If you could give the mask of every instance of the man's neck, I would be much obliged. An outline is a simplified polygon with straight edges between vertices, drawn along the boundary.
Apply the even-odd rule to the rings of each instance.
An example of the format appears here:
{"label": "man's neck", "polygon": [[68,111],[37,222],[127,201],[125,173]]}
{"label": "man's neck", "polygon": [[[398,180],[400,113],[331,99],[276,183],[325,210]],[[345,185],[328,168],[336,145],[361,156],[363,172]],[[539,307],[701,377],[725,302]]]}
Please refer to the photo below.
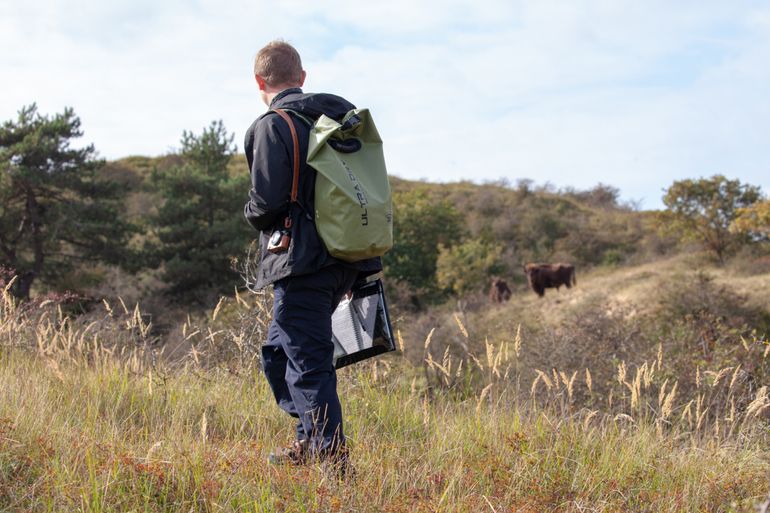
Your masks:
{"label": "man's neck", "polygon": [[283,91],[300,87],[296,85],[288,85],[281,87],[270,87],[263,91],[263,99],[267,106],[270,106],[275,98],[280,95]]}

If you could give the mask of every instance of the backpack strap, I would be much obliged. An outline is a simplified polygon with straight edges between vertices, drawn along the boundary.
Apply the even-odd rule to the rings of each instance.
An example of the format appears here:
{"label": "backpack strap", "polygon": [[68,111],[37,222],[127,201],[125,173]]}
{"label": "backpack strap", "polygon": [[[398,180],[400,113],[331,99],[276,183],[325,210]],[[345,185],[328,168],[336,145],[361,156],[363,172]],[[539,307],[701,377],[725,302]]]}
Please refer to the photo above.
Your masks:
{"label": "backpack strap", "polygon": [[298,203],[298,192],[300,159],[299,152],[299,143],[295,125],[288,113],[282,109],[273,109],[273,111],[283,118],[288,125],[290,130],[293,144],[293,174],[291,194],[291,203]]}

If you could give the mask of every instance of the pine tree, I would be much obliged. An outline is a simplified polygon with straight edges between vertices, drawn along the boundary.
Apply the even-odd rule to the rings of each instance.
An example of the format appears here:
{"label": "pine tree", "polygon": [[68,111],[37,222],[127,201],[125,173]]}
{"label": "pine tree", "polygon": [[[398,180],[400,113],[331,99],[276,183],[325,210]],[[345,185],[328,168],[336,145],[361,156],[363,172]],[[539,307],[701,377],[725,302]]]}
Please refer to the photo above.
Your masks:
{"label": "pine tree", "polygon": [[6,121],[0,128],[0,266],[11,268],[17,276],[11,291],[17,298],[28,299],[33,283],[39,279],[49,286],[81,264],[96,261],[119,263],[126,261],[125,247],[132,227],[122,220],[122,193],[117,184],[98,178],[104,162],[97,158],[92,144],[78,149],[70,147],[71,140],[82,136],[79,119],[70,107],[52,117],[39,115],[35,104],[21,108],[16,121]]}
{"label": "pine tree", "polygon": [[231,178],[228,172],[228,163],[236,150],[232,134],[228,135],[221,121],[214,122],[199,135],[184,131],[181,141],[181,164],[163,172],[155,170],[150,178],[163,201],[152,221],[158,239],[152,251],[156,265],[162,266],[162,279],[169,285],[168,292],[181,301],[196,301],[205,305],[215,299],[216,295],[232,291],[240,276],[232,268],[231,259],[242,255],[252,235],[240,212],[249,186],[249,178],[246,174]]}

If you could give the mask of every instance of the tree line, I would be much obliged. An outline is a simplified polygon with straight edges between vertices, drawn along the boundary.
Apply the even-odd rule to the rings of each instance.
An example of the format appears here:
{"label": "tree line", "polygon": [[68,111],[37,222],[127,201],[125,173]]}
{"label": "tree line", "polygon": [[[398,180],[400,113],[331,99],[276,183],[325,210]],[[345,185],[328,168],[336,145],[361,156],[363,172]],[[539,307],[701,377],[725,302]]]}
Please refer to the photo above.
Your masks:
{"label": "tree line", "polygon": [[[0,270],[15,277],[10,289],[17,298],[28,299],[34,290],[60,290],[73,272],[95,265],[118,266],[133,274],[155,272],[163,284],[162,291],[177,302],[209,304],[243,283],[234,261],[243,259],[256,234],[244,221],[240,211],[250,186],[248,172],[237,156],[237,147],[220,120],[213,122],[199,133],[184,131],[174,159],[167,166],[155,166],[131,186],[111,176],[106,162],[98,157],[94,145],[72,146],[83,135],[80,120],[71,108],[52,116],[41,114],[35,104],[21,108],[16,119],[4,122],[0,130]],[[548,186],[534,187],[532,182],[477,184],[431,184],[393,179],[395,248],[383,258],[388,279],[415,307],[481,289],[492,275],[513,276],[524,261],[558,259],[585,265],[616,265],[644,252],[662,252],[688,240],[703,244],[721,262],[740,246],[767,242],[770,234],[770,204],[758,187],[720,176],[674,182],[664,194],[665,211],[649,214],[620,203],[618,189],[601,184],[588,191],[554,190]],[[138,190],[148,199],[139,215],[128,215],[127,197]]]}
{"label": "tree line", "polygon": [[41,115],[34,104],[21,110],[16,120],[5,122],[0,130],[0,199],[0,265],[16,276],[10,290],[17,298],[28,299],[34,283],[54,290],[73,270],[94,263],[116,265],[135,273],[148,269],[158,269],[168,294],[180,300],[206,302],[214,294],[232,291],[238,277],[228,258],[241,254],[253,235],[237,213],[249,184],[248,175],[230,176],[228,165],[237,148],[221,122],[214,122],[199,134],[183,131],[178,163],[164,171],[153,170],[146,185],[155,199],[151,209],[137,220],[128,220],[125,202],[128,191],[117,181],[104,176],[106,161],[98,158],[93,145],[73,149],[72,142],[82,135],[79,119],[70,108],[53,116]]}

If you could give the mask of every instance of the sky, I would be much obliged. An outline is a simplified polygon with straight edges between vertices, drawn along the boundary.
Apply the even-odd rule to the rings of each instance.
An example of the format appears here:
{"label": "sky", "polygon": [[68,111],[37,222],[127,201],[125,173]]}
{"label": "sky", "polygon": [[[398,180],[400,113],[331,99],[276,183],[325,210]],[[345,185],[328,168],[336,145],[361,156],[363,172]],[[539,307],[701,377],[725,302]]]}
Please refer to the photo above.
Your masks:
{"label": "sky", "polygon": [[220,118],[242,148],[243,132],[264,110],[253,77],[253,57],[264,44],[278,37],[299,49],[307,74],[305,92],[332,92],[371,110],[383,139],[389,173],[404,178],[442,182],[469,180],[477,182],[526,179],[560,188],[589,189],[600,183],[618,187],[622,199],[645,209],[662,208],[662,193],[674,180],[722,175],[770,190],[770,1],[495,0],[284,1],[80,0],[0,0],[0,121],[14,120],[20,108],[35,101],[41,113],[53,115],[68,106],[82,119],[82,144],[93,143],[102,158],[114,159],[131,155],[159,156],[177,149],[183,130],[198,132]]}

